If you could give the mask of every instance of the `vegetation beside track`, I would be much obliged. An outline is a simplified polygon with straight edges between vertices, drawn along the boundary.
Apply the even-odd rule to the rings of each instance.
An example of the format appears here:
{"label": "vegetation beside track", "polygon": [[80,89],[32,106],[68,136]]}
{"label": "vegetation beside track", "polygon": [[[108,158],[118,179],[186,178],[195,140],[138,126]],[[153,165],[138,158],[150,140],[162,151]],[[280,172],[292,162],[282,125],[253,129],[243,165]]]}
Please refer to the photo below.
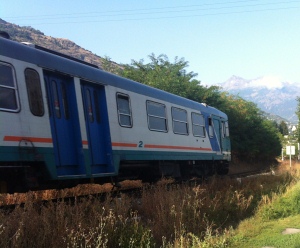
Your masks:
{"label": "vegetation beside track", "polygon": [[270,195],[263,195],[259,205],[258,206],[254,216],[241,222],[236,230],[232,231],[226,238],[229,247],[249,247],[253,248],[258,247],[274,247],[278,248],[293,247],[300,247],[300,235],[299,233],[283,235],[283,232],[287,229],[300,229],[300,184],[299,180],[300,176],[300,164],[293,163],[291,169],[289,163],[283,163],[278,173],[286,173],[293,178],[289,183],[278,185],[278,190]]}
{"label": "vegetation beside track", "polygon": [[[298,177],[297,170],[289,171],[283,170],[281,165],[275,175],[263,175],[256,178],[244,178],[240,181],[227,178],[213,178],[207,182],[200,185],[168,185],[163,182],[154,186],[143,187],[139,198],[122,194],[117,198],[108,197],[104,202],[97,201],[86,198],[76,202],[71,205],[63,201],[41,205],[36,201],[36,197],[32,191],[25,196],[33,200],[27,202],[23,208],[17,208],[8,214],[4,211],[0,211],[0,247],[229,247],[240,247],[244,247],[264,230],[268,229],[261,224],[280,222],[282,218],[257,222],[257,216],[264,216],[271,211],[273,202],[292,187]],[[249,230],[256,226],[257,233]]]}

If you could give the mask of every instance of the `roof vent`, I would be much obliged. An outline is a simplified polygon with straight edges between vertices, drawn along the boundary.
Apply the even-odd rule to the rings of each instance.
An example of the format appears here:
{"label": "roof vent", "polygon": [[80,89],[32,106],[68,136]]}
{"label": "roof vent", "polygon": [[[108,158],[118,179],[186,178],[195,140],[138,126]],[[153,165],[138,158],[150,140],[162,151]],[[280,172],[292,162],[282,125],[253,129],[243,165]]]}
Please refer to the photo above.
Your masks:
{"label": "roof vent", "polygon": [[21,42],[21,43],[30,47],[34,47],[36,46],[32,43],[28,42]]}

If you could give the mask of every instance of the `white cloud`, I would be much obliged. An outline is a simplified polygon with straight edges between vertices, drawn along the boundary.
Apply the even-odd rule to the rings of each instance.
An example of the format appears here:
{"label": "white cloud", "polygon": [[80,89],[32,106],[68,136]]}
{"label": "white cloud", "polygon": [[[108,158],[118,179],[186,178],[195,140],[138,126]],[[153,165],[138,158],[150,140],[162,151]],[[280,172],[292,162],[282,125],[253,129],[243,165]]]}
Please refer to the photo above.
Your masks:
{"label": "white cloud", "polygon": [[262,86],[264,86],[268,88],[281,88],[283,87],[283,83],[281,79],[277,76],[273,76],[269,75],[271,76],[264,76],[250,81],[252,82],[248,83],[253,87]]}

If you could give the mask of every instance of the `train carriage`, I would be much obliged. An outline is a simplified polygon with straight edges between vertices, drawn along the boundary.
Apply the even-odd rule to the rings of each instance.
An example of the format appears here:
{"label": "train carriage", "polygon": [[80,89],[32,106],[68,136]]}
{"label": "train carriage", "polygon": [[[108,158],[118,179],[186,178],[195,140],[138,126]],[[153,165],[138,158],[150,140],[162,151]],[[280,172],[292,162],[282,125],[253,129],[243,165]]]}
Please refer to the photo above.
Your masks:
{"label": "train carriage", "polygon": [[226,175],[231,155],[227,115],[219,110],[109,73],[86,63],[38,46],[19,43],[0,37],[0,180],[1,190],[13,192],[47,188],[72,186],[79,183],[121,177],[126,178],[152,176],[188,177],[192,175],[205,176],[215,171]]}

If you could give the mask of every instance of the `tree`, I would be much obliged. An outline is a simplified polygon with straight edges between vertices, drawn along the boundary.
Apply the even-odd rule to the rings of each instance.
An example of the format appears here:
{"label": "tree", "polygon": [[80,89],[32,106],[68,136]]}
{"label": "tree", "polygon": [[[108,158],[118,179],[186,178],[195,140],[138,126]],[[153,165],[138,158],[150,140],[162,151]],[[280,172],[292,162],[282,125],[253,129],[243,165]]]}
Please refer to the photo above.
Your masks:
{"label": "tree", "polygon": [[148,56],[150,62],[145,64],[143,59],[139,61],[133,60],[130,65],[123,65],[124,69],[122,72],[122,76],[147,85],[184,97],[188,98],[193,95],[195,95],[195,91],[198,91],[198,88],[202,88],[199,81],[194,78],[198,75],[193,72],[187,72],[185,68],[188,67],[188,62],[181,58],[180,60],[177,56],[172,64],[166,55],[162,54],[157,57],[153,53]]}
{"label": "tree", "polygon": [[106,55],[103,59],[102,57],[101,65],[102,69],[109,72],[119,75],[122,73],[122,67],[117,64],[111,60],[111,58],[107,56]]}
{"label": "tree", "polygon": [[264,160],[271,160],[280,155],[281,145],[280,136],[278,130],[274,125],[272,121],[266,120],[261,114],[261,112],[257,105],[252,102],[247,101],[240,97],[231,95],[225,92],[224,92],[219,95],[223,98],[222,105],[216,107],[225,112],[228,116],[231,133],[232,152],[235,157],[245,160],[256,162]]}
{"label": "tree", "polygon": [[299,126],[300,120],[300,98],[299,96],[296,98],[297,104],[296,112],[295,112],[298,118],[298,125],[297,130],[298,142],[300,142],[300,130]]}
{"label": "tree", "polygon": [[190,99],[194,101],[206,103],[212,106],[221,105],[219,87],[215,86],[205,87],[202,86],[200,81],[196,79],[197,73],[191,72],[187,72],[188,62],[181,58],[175,57],[174,62],[170,62],[166,55],[162,54],[157,57],[153,53],[147,57],[149,57],[150,61],[149,63],[144,63],[144,60],[137,61],[133,59],[130,65],[122,65],[123,69],[121,76],[125,77],[144,84]]}
{"label": "tree", "polygon": [[288,135],[288,127],[286,123],[287,122],[281,121],[279,125],[279,130],[282,135]]}

